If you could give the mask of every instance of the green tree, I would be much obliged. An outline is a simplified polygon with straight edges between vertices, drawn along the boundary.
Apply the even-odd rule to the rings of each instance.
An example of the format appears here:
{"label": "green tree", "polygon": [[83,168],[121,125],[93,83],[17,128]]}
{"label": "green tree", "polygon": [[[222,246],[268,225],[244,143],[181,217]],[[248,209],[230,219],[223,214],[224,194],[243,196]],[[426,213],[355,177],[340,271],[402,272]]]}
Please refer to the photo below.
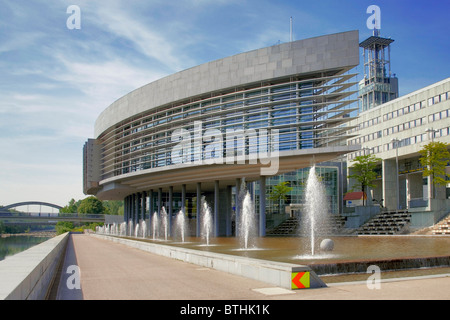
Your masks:
{"label": "green tree", "polygon": [[123,201],[117,200],[111,200],[107,201],[103,201],[103,206],[108,209],[108,210],[107,214],[105,211],[105,214],[119,215],[122,214],[122,216],[124,211],[123,209],[124,205]]}
{"label": "green tree", "polygon": [[60,213],[77,213],[78,211],[78,207],[81,201],[76,202],[75,199],[72,198],[67,205],[60,209]]}
{"label": "green tree", "polygon": [[281,182],[273,187],[271,192],[268,198],[279,203],[279,213],[281,213],[281,209],[282,201],[284,201],[287,199],[287,195],[291,190],[292,192],[293,188],[288,186],[288,182],[284,181],[286,182]]}
{"label": "green tree", "polygon": [[64,221],[60,221],[56,224],[55,228],[57,235],[62,234],[66,232],[72,231],[74,228],[74,223],[72,222]]}
{"label": "green tree", "polygon": [[[368,155],[359,156],[355,158],[354,163],[350,168],[354,169],[353,170],[353,174],[349,175],[348,178],[355,179],[358,183],[350,190],[353,191],[360,187],[361,192],[365,192],[366,188],[373,188],[375,185],[371,182],[376,179],[377,174],[375,171],[376,165],[382,160],[376,157],[372,154]],[[364,204],[364,196],[363,198],[363,206]]]}
{"label": "green tree", "polygon": [[79,206],[78,207],[78,213],[91,214],[104,214],[106,210],[105,209],[102,202],[94,196],[90,196],[82,200]]}
{"label": "green tree", "polygon": [[447,148],[447,144],[440,142],[431,142],[426,145],[419,152],[421,156],[420,161],[421,165],[425,167],[423,172],[423,176],[426,177],[431,176],[431,181],[433,188],[432,196],[435,197],[434,190],[434,186],[438,185],[445,186],[447,183],[446,178],[450,176],[450,175],[445,172],[445,168],[450,158],[450,154]]}

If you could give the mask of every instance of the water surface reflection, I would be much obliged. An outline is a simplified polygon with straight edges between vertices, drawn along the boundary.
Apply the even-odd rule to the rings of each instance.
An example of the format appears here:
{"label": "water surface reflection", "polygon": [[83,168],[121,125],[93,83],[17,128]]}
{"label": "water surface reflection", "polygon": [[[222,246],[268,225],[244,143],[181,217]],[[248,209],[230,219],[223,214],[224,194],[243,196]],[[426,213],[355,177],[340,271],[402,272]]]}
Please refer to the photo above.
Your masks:
{"label": "water surface reflection", "polygon": [[[226,254],[236,255],[259,259],[299,264],[330,263],[387,259],[406,258],[418,258],[444,256],[450,256],[450,237],[440,236],[351,236],[349,237],[330,237],[334,242],[334,250],[330,252],[322,252],[318,248],[313,257],[309,253],[309,238],[295,237],[271,237],[257,238],[254,246],[247,249],[240,248],[238,239],[231,237],[223,237],[211,238],[209,245],[202,244],[202,239],[193,237],[187,238],[185,243],[167,241],[165,244],[200,250]],[[316,240],[317,249],[323,238]]]}

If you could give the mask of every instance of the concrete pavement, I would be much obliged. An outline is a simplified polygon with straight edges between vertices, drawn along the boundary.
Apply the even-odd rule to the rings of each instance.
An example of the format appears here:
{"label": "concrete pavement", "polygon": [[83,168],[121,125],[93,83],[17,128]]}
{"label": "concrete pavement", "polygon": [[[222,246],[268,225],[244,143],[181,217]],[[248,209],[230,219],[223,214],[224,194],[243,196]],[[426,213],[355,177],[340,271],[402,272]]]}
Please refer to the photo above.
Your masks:
{"label": "concrete pavement", "polygon": [[[227,273],[164,257],[120,244],[82,234],[72,234],[69,240],[56,299],[63,300],[110,300],[217,300],[375,300],[379,299],[388,300],[394,299],[421,300],[431,299],[444,300],[450,299],[450,277],[445,275],[434,277],[414,278],[406,280],[382,282],[380,289],[369,289],[365,282],[338,284],[333,284],[326,288],[297,290],[293,291],[272,286],[266,283],[233,275]],[[79,279],[81,289],[75,288]]]}

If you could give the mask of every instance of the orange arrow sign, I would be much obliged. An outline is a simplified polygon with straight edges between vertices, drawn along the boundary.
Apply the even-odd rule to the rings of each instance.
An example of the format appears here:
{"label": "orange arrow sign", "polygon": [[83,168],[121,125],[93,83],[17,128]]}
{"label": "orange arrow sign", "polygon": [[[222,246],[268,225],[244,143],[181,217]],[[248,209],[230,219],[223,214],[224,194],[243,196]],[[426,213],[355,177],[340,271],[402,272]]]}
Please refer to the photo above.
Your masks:
{"label": "orange arrow sign", "polygon": [[298,289],[309,288],[310,286],[310,272],[298,272],[296,273],[292,273],[291,276],[291,280],[292,280],[291,284],[291,288],[294,289]]}

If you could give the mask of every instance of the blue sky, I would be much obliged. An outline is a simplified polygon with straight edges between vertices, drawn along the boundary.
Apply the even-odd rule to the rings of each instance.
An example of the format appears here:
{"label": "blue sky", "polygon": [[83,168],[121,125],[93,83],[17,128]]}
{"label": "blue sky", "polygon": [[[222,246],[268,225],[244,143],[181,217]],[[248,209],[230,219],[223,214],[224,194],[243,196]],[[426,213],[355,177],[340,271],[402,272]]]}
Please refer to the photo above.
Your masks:
{"label": "blue sky", "polygon": [[[64,205],[72,198],[81,199],[85,197],[82,192],[82,147],[87,138],[92,138],[95,119],[110,104],[127,93],[145,84],[175,72],[206,62],[242,52],[289,41],[290,17],[293,17],[294,40],[356,29],[360,31],[360,41],[373,32],[366,27],[367,7],[373,3],[381,8],[381,35],[395,39],[391,52],[392,71],[398,75],[401,96],[450,76],[449,54],[450,50],[449,38],[450,24],[448,16],[450,1],[408,1],[404,0],[382,1],[348,0],[344,1],[206,0],[141,1],[23,0],[12,1],[0,0],[0,151],[0,205],[29,200],[39,200]],[[68,30],[66,22],[70,15],[66,11],[70,5],[77,5],[81,10],[81,29]],[[361,64],[355,71],[363,72]]]}

